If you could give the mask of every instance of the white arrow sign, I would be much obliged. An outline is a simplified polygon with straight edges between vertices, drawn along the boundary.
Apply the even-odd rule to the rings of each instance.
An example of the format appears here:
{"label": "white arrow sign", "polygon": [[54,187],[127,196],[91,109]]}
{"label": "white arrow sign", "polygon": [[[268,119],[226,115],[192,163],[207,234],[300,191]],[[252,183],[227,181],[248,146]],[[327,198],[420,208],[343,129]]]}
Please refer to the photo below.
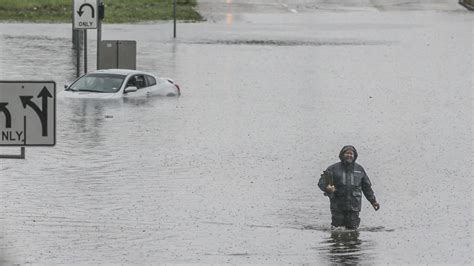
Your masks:
{"label": "white arrow sign", "polygon": [[74,15],[74,29],[96,29],[98,20],[98,7],[97,0],[74,0],[73,17]]}
{"label": "white arrow sign", "polygon": [[54,81],[0,81],[0,146],[55,146],[56,124],[56,102],[55,98],[56,92],[56,85]]}

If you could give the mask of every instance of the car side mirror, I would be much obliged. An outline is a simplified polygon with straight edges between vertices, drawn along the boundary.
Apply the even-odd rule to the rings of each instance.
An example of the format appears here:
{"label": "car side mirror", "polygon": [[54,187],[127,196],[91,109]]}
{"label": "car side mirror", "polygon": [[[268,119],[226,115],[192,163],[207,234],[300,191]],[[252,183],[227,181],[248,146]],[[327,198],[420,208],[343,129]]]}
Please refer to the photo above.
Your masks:
{"label": "car side mirror", "polygon": [[139,89],[135,86],[128,86],[130,87],[126,87],[124,91],[124,93],[135,92]]}
{"label": "car side mirror", "polygon": [[65,84],[64,87],[64,89],[67,89],[69,86],[69,84]]}

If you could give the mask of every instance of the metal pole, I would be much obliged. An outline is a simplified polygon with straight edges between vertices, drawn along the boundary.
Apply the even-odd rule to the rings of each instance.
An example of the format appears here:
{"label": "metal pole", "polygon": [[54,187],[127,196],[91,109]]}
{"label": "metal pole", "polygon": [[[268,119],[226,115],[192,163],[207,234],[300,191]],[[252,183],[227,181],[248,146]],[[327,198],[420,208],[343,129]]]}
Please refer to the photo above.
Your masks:
{"label": "metal pole", "polygon": [[0,157],[2,159],[25,159],[26,155],[25,157],[26,152],[25,151],[25,147],[21,147],[21,154],[19,155],[5,155],[1,154]]}
{"label": "metal pole", "polygon": [[76,30],[78,34],[76,40],[75,48],[76,52],[76,78],[80,77],[80,64],[81,58],[80,54],[81,48],[81,43],[80,41],[81,37],[80,35],[81,31],[77,30]]}
{"label": "metal pole", "polygon": [[[96,55],[97,53],[96,64],[96,69],[99,69],[99,65],[100,51],[100,46],[102,34],[102,24],[101,22],[102,20],[99,15],[98,19],[97,32],[97,50]],[[99,0],[98,6],[100,7],[102,3],[103,2]]]}
{"label": "metal pole", "polygon": [[97,33],[97,50],[96,67],[97,65],[96,69],[99,69],[99,65],[100,51],[100,47],[102,31],[101,26],[101,21],[99,18],[98,22]]}
{"label": "metal pole", "polygon": [[73,49],[76,49],[77,48],[78,40],[80,37],[80,31],[76,29],[73,29],[72,32],[73,45]]}
{"label": "metal pole", "polygon": [[87,73],[87,29],[84,29],[84,73]]}
{"label": "metal pole", "polygon": [[[73,10],[71,18],[73,22],[72,25],[72,38],[73,48],[75,48],[77,35],[75,30],[74,27],[74,12]],[[74,0],[72,0],[72,6],[74,10]]]}
{"label": "metal pole", "polygon": [[176,0],[173,0],[173,12],[174,22],[174,26],[173,37],[176,38]]}

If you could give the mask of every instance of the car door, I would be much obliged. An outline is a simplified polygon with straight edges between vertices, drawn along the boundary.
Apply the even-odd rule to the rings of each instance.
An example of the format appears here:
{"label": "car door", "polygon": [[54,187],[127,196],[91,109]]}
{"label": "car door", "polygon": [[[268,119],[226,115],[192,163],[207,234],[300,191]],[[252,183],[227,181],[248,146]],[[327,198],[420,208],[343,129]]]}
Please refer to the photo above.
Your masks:
{"label": "car door", "polygon": [[137,74],[130,76],[126,84],[126,88],[132,86],[137,87],[137,91],[133,92],[129,92],[124,94],[124,97],[135,97],[148,96],[149,94],[149,90],[146,82],[145,75],[141,74]]}
{"label": "car door", "polygon": [[152,96],[161,95],[160,91],[160,87],[158,83],[156,78],[150,75],[145,75],[145,77],[147,84],[148,87],[147,87],[149,95]]}

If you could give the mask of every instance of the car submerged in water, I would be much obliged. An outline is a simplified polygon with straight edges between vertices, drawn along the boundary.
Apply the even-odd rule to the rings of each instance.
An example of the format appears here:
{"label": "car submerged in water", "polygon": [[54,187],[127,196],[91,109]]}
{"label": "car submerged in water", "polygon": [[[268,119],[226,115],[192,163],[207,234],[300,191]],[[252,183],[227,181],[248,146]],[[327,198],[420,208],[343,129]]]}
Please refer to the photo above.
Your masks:
{"label": "car submerged in water", "polygon": [[64,90],[58,94],[58,98],[112,98],[135,97],[164,96],[181,96],[180,86],[171,79],[157,77],[156,75],[140,71],[124,69],[107,69],[105,70],[99,70],[87,73],[74,81],[71,85],[66,85]]}

